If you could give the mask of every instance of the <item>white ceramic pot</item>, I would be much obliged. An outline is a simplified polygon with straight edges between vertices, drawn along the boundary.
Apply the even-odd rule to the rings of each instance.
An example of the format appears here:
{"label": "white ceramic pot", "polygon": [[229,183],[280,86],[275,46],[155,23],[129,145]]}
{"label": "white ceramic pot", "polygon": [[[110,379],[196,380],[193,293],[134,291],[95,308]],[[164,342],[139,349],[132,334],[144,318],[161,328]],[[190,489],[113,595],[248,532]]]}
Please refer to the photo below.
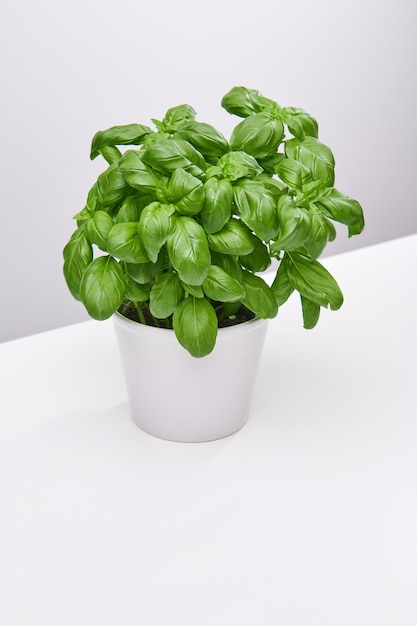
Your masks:
{"label": "white ceramic pot", "polygon": [[168,440],[182,442],[200,442],[218,439],[229,435],[240,429],[248,419],[257,371],[269,320],[256,319],[231,327],[219,329],[215,349],[208,356],[198,359],[191,356],[178,342],[173,331],[144,325],[130,320],[117,313],[113,317],[123,365],[133,420],[143,430],[150,434]]}

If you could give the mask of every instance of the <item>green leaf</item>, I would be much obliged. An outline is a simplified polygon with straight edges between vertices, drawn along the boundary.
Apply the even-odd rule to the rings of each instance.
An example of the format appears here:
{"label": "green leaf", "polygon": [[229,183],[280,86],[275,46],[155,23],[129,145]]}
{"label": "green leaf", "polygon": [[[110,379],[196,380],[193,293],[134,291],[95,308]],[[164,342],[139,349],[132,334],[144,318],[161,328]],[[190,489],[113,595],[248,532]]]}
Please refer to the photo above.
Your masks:
{"label": "green leaf", "polygon": [[236,86],[229,91],[222,99],[221,106],[229,112],[229,113],[234,114],[240,117],[246,117],[252,114],[260,111],[260,107],[257,104],[257,96],[261,96],[258,91],[248,89],[242,86]]}
{"label": "green leaf", "polygon": [[290,189],[297,190],[302,190],[304,185],[311,180],[310,172],[302,163],[293,159],[285,158],[279,162],[276,168],[276,173],[282,181],[290,187]]}
{"label": "green leaf", "polygon": [[214,233],[222,229],[230,218],[232,213],[233,189],[232,185],[230,181],[212,177],[208,179],[204,184],[204,191],[205,195],[203,207],[201,211],[201,219],[204,227],[207,233]]}
{"label": "green leaf", "polygon": [[161,204],[160,202],[154,202],[143,209],[138,225],[137,232],[142,243],[145,251],[150,260],[155,263],[162,247],[166,242],[170,233],[171,227],[171,216],[175,209],[170,205]]}
{"label": "green leaf", "polygon": [[[242,278],[242,268],[236,257],[231,255],[212,251],[211,254],[212,260],[212,264],[220,267],[226,271],[230,275],[238,281],[241,282]],[[253,242],[255,239],[253,236]]]}
{"label": "green leaf", "polygon": [[334,173],[335,161],[331,150],[325,145],[320,142],[314,137],[305,137],[303,141],[296,139],[289,140],[285,144],[285,153],[287,158],[296,160],[302,163],[306,167],[314,181],[321,180],[325,183],[327,187],[331,187],[334,183]]}
{"label": "green leaf", "polygon": [[120,223],[125,222],[139,222],[142,210],[156,199],[154,194],[144,195],[132,195],[127,197],[124,201],[116,215],[116,222]]}
{"label": "green leaf", "polygon": [[233,182],[234,181],[247,176],[253,177],[263,172],[261,167],[254,157],[243,151],[234,151],[226,154],[220,158],[215,168],[213,168],[213,173]]}
{"label": "green leaf", "polygon": [[306,209],[296,206],[291,196],[284,195],[279,198],[277,207],[279,222],[279,230],[277,239],[271,245],[271,251],[291,250],[300,246],[306,241],[310,235],[311,229],[311,220],[309,212]]}
{"label": "green leaf", "polygon": [[150,260],[138,235],[138,222],[128,222],[126,223],[115,223],[109,234],[107,244],[109,253],[120,260],[130,263],[144,263]]}
{"label": "green leaf", "polygon": [[149,300],[150,292],[150,287],[149,283],[143,284],[138,283],[132,278],[128,275],[125,276],[126,284],[126,292],[125,296],[134,302],[144,302]]}
{"label": "green leaf", "polygon": [[87,235],[90,242],[97,245],[102,250],[106,251],[108,238],[109,233],[113,226],[113,220],[106,212],[99,210],[94,213],[93,217],[86,221],[85,226]]}
{"label": "green leaf", "polygon": [[75,299],[80,300],[80,285],[83,274],[93,258],[93,251],[83,226],[74,232],[63,250],[64,262],[63,270],[65,279],[68,287],[72,295]]}
{"label": "green leaf", "polygon": [[249,270],[253,272],[263,272],[270,266],[271,262],[270,255],[267,246],[257,237],[253,237],[254,248],[252,252],[247,255],[241,255],[239,258],[242,266]]}
{"label": "green leaf", "polygon": [[203,155],[207,157],[219,157],[226,153],[229,149],[228,143],[222,134],[211,125],[204,123],[194,121],[188,123],[181,127],[181,130],[175,134],[175,139],[182,139],[187,141]]}
{"label": "green leaf", "polygon": [[278,268],[277,273],[271,287],[274,293],[276,301],[278,307],[282,306],[288,299],[294,291],[294,288],[289,279],[286,271],[285,264],[281,262]]}
{"label": "green leaf", "polygon": [[109,256],[103,256],[97,258],[88,265],[83,275],[80,288],[80,293],[82,301],[88,312],[91,317],[98,320],[103,320],[109,318],[120,306],[125,296],[126,288],[125,280],[123,271],[121,267],[113,257]]}
{"label": "green leaf", "polygon": [[261,318],[272,318],[276,316],[278,309],[274,292],[262,278],[244,270],[243,273],[243,287],[245,288],[246,294],[242,300],[242,304]]}
{"label": "green leaf", "polygon": [[329,220],[316,209],[313,206],[309,213],[311,223],[310,234],[307,240],[302,243],[309,256],[313,259],[317,259],[323,251],[333,233],[333,227]]}
{"label": "green leaf", "polygon": [[260,182],[244,179],[234,186],[233,190],[234,194],[234,199],[238,214],[244,223],[261,239],[267,242],[276,236],[278,232],[278,221],[276,201]]}
{"label": "green leaf", "polygon": [[221,230],[215,233],[207,235],[210,248],[214,251],[226,254],[237,255],[245,255],[250,253],[254,248],[253,236],[250,230],[239,219],[231,218]]}
{"label": "green leaf", "polygon": [[148,134],[153,132],[149,127],[138,124],[128,124],[130,125],[118,126],[114,126],[104,131],[100,131],[93,137],[91,149],[90,158],[93,159],[97,157],[100,149],[107,146],[128,145],[140,145]]}
{"label": "green leaf", "polygon": [[[257,177],[257,181],[261,182],[268,192],[273,196],[275,200],[278,200],[281,195],[288,193],[288,187],[281,181],[276,178],[272,178],[270,174],[263,173]],[[282,159],[281,160],[285,158],[284,155],[281,154]],[[271,174],[275,174],[274,170]]]}
{"label": "green leaf", "polygon": [[200,299],[189,296],[182,301],[176,309],[173,316],[173,328],[178,341],[193,357],[200,358],[206,356],[212,352],[216,342],[218,326],[218,322],[216,314],[211,304],[205,299]]}
{"label": "green leaf", "polygon": [[164,174],[170,174],[175,170],[179,168],[183,168],[198,177],[204,173],[206,166],[203,156],[187,141],[178,139],[168,139],[152,145],[144,150],[142,154],[142,160],[156,170]]}
{"label": "green leaf", "polygon": [[203,290],[206,295],[213,300],[224,302],[231,302],[240,301],[245,295],[245,290],[240,282],[239,282],[219,266],[214,265],[210,265],[207,277],[203,282],[202,285]]}
{"label": "green leaf", "polygon": [[101,174],[99,176],[96,183],[97,189],[97,195],[98,201],[101,207],[110,207],[116,204],[122,200],[131,192],[131,188],[127,184],[121,171],[117,163],[112,165]]}
{"label": "green leaf", "polygon": [[173,272],[169,272],[158,275],[151,290],[150,299],[150,311],[155,318],[164,319],[173,314],[176,308],[184,296],[184,290],[178,275]]}
{"label": "green leaf", "polygon": [[204,230],[193,218],[180,216],[175,218],[174,223],[174,227],[167,241],[167,248],[169,257],[172,264],[183,281],[191,285],[201,285],[207,275],[210,262],[210,253],[206,235]]}
{"label": "green leaf", "polygon": [[175,204],[178,212],[185,215],[193,215],[199,213],[203,206],[205,194],[204,193],[203,183],[197,178],[183,169],[179,168],[173,172],[168,185],[168,195],[169,201]]}
{"label": "green leaf", "polygon": [[118,162],[122,155],[122,154],[119,149],[113,146],[104,146],[100,148],[98,148],[98,151],[109,164],[111,165],[114,163]]}
{"label": "green leaf", "polygon": [[169,108],[162,121],[162,130],[168,133],[174,133],[184,126],[186,124],[193,121],[196,115],[196,112],[190,105],[184,104]]}
{"label": "green leaf", "polygon": [[303,324],[305,329],[311,329],[315,327],[319,319],[320,313],[320,306],[306,297],[301,295],[301,299],[303,319]]}
{"label": "green leaf", "polygon": [[203,298],[206,296],[205,295],[201,286],[199,285],[190,285],[186,283],[182,280],[181,283],[185,292],[187,296],[189,295],[193,296],[197,298]]}
{"label": "green leaf", "polygon": [[140,191],[145,194],[151,193],[156,191],[156,188],[159,183],[159,178],[154,171],[145,164],[141,158],[143,153],[135,150],[127,150],[120,161],[119,166],[128,185]]}
{"label": "green leaf", "polygon": [[318,137],[318,125],[316,120],[302,109],[294,107],[287,107],[282,110],[282,118],[287,125],[290,132],[297,138],[303,140],[307,134],[307,136]]}
{"label": "green leaf", "polygon": [[326,308],[330,306],[331,310],[336,310],[340,308],[343,302],[343,295],[338,284],[328,271],[316,260],[312,260],[298,253],[293,252],[284,254],[283,263],[291,285],[302,295],[318,305]]}
{"label": "green leaf", "polygon": [[315,205],[329,217],[339,222],[348,226],[349,237],[360,234],[364,228],[364,217],[361,205],[355,200],[343,194],[336,189],[333,188],[328,190],[325,194],[315,201]]}
{"label": "green leaf", "polygon": [[150,282],[160,270],[162,264],[160,255],[156,263],[149,262],[141,263],[124,263],[124,266],[127,273],[132,279],[141,284],[145,284]]}
{"label": "green leaf", "polygon": [[241,117],[246,117],[255,113],[265,112],[273,114],[280,109],[279,105],[275,102],[265,97],[258,91],[241,86],[238,86],[231,89],[223,98],[221,104],[229,113],[237,115]]}
{"label": "green leaf", "polygon": [[264,113],[257,113],[249,116],[237,125],[233,131],[230,140],[230,145],[232,150],[242,150],[250,154],[256,158],[264,158],[272,156],[277,152],[278,147],[284,136],[284,128],[281,122]]}

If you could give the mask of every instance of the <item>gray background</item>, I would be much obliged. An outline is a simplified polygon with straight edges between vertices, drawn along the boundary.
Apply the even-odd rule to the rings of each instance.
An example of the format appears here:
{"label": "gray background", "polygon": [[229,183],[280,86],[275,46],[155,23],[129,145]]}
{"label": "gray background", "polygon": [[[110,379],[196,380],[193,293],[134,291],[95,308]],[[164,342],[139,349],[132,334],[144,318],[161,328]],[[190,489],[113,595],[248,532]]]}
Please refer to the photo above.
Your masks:
{"label": "gray background", "polygon": [[56,2],[52,0],[24,0],[7,6],[0,25],[1,66],[1,211],[0,280],[1,287],[0,342],[87,319],[83,306],[72,299],[62,278],[62,249],[76,225],[70,218],[84,206],[86,194],[105,162],[89,162],[89,142],[96,131],[114,125],[136,122],[148,124],[151,117],[161,118],[167,108],[186,102],[198,111],[198,119],[214,124],[227,135],[237,121],[220,108],[220,99],[234,84],[255,88],[286,106],[300,106],[319,119],[320,139],[331,147],[336,157],[336,187],[361,201],[366,215],[366,232],[358,238],[348,239],[345,229],[339,229],[338,239],[326,249],[328,255],[417,232],[417,215],[414,196],[416,123],[416,1],[335,0],[256,0],[177,0],[173,2],[78,0]]}

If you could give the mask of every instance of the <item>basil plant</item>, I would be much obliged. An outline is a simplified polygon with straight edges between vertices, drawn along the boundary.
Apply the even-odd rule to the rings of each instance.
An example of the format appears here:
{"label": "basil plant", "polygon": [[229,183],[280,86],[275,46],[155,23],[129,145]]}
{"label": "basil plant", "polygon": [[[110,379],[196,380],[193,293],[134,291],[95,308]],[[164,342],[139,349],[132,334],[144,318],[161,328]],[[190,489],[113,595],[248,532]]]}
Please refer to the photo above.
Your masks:
{"label": "basil plant", "polygon": [[[360,234],[365,224],[360,203],[334,188],[334,158],[330,149],[318,140],[318,124],[312,116],[300,108],[283,107],[252,89],[236,86],[223,97],[222,105],[228,112],[243,118],[232,131],[229,141],[211,125],[196,120],[196,113],[190,105],[182,105],[169,109],[162,121],[152,120],[154,128],[139,124],[116,126],[97,133],[92,140],[91,160],[101,155],[108,164],[88,193],[86,207],[74,216],[78,226],[64,249],[64,275],[71,294],[83,303],[92,319],[103,320],[118,312],[140,323],[173,329],[180,344],[195,357],[203,357],[214,349],[218,328],[256,317],[273,318],[294,290],[300,294],[304,328],[314,328],[322,306],[337,310],[342,305],[343,295],[336,281],[318,260],[327,243],[337,236],[333,221],[347,225],[349,236]],[[278,261],[275,276],[267,283],[262,276],[274,258]]]}

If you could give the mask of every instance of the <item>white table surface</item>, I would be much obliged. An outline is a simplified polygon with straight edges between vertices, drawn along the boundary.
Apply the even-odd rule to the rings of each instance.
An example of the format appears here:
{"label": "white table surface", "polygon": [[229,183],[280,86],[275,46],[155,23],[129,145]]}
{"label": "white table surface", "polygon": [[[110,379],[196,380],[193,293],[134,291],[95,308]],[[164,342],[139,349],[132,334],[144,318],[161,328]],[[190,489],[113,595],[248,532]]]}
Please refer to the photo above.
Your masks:
{"label": "white table surface", "polygon": [[140,431],[131,421],[112,323],[91,321],[0,345],[0,625],[9,626],[416,626],[417,622],[417,239],[416,235],[322,260],[343,288],[345,303],[339,312],[324,311],[318,326],[312,331],[303,330],[298,296],[294,296],[270,324],[249,422],[241,431],[224,440],[203,444],[179,444],[156,439]]}

